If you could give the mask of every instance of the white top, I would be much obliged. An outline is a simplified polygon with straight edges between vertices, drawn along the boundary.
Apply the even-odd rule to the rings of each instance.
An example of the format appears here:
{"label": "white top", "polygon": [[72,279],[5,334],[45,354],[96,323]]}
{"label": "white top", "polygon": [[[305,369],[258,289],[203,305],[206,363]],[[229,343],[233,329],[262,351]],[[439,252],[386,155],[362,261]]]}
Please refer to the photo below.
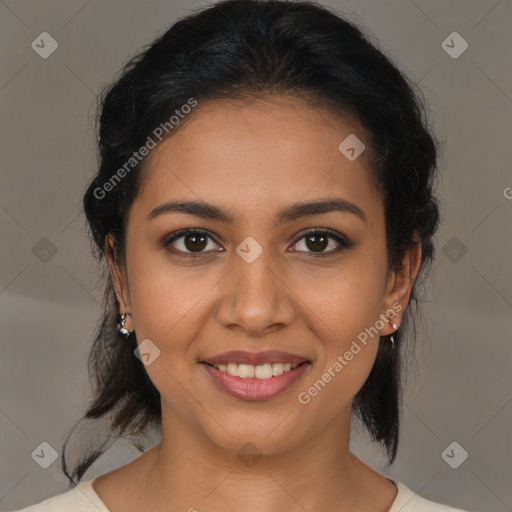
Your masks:
{"label": "white top", "polygon": [[[85,482],[81,482],[73,489],[65,493],[46,500],[40,503],[14,512],[110,512],[93,489],[94,478]],[[465,511],[430,501],[420,497],[401,482],[393,481],[398,490],[396,498],[388,512],[465,512]]]}

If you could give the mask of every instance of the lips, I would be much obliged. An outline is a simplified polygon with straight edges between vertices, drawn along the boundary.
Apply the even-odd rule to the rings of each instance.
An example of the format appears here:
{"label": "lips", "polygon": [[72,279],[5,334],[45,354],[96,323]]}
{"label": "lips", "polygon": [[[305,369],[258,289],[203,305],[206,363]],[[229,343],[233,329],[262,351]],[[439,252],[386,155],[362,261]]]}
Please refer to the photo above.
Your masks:
{"label": "lips", "polygon": [[256,366],[266,364],[280,363],[284,364],[289,363],[293,365],[297,365],[309,360],[308,358],[300,355],[275,350],[271,350],[254,353],[239,350],[222,353],[207,358],[200,362],[209,364],[215,366],[222,364],[226,365],[231,363],[238,364],[242,364]]}
{"label": "lips", "polygon": [[280,375],[262,379],[254,377],[252,378],[242,378],[238,376],[233,376],[221,371],[214,366],[207,363],[201,363],[202,368],[209,374],[218,389],[236,398],[244,400],[265,400],[273,398],[288,390],[308,371],[311,365],[308,361],[300,364],[294,369],[284,372]]}
{"label": "lips", "polygon": [[[219,389],[236,398],[246,400],[264,400],[276,397],[290,388],[310,369],[311,363],[306,357],[296,354],[273,350],[269,350],[256,353],[241,351],[230,351],[210,357],[198,362],[210,376]],[[237,375],[232,374],[235,368]],[[273,370],[269,374],[269,367]],[[242,376],[238,373],[242,371]]]}

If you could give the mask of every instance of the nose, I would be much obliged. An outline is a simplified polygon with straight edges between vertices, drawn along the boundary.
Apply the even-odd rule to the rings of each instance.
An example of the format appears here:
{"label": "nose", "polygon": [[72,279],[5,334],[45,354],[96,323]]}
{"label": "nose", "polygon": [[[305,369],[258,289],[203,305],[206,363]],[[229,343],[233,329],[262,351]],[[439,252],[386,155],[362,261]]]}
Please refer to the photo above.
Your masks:
{"label": "nose", "polygon": [[285,274],[274,267],[264,251],[255,261],[248,263],[239,257],[235,258],[234,267],[223,282],[221,299],[217,308],[217,319],[221,325],[232,330],[241,330],[253,337],[260,337],[291,324],[296,313],[293,301],[295,296],[289,286],[285,281]]}

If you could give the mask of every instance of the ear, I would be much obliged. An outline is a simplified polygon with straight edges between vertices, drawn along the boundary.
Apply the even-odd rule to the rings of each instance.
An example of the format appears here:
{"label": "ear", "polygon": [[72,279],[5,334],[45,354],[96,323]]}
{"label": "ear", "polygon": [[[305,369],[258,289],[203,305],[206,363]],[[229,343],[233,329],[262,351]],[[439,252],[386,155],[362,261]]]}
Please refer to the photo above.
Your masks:
{"label": "ear", "polygon": [[[404,312],[409,302],[410,295],[421,265],[421,241],[417,238],[415,243],[406,253],[402,261],[402,268],[397,271],[392,271],[389,273],[384,304],[387,310],[395,311],[396,316],[388,318],[399,327]],[[396,330],[387,322],[381,333],[382,336],[391,334]]]}
{"label": "ear", "polygon": [[106,258],[110,271],[117,301],[119,302],[120,313],[125,312],[131,312],[132,310],[127,276],[124,268],[121,268],[119,261],[115,254],[114,243],[115,238],[112,234],[108,234],[105,239],[105,245],[104,250]]}

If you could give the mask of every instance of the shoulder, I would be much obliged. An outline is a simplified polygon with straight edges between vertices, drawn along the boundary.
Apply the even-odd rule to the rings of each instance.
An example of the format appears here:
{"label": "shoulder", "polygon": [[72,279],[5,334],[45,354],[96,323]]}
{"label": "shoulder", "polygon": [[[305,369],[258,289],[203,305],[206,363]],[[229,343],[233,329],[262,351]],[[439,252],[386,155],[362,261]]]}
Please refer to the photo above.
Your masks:
{"label": "shoulder", "polygon": [[93,480],[79,483],[76,487],[64,493],[48,499],[36,504],[14,512],[106,512],[110,512],[99,499],[93,489],[92,484]]}
{"label": "shoulder", "polygon": [[460,509],[455,508],[435,502],[427,500],[415,493],[404,484],[395,480],[394,482],[398,489],[398,493],[389,512],[467,512]]}

